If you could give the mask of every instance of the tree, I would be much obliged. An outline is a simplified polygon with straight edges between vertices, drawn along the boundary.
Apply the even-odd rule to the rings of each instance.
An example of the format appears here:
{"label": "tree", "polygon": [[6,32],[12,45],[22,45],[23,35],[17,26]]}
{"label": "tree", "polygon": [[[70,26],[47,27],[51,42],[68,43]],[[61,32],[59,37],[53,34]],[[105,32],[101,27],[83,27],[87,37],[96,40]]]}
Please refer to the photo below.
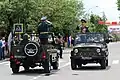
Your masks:
{"label": "tree", "polygon": [[[2,4],[0,4],[0,12],[2,16],[0,16],[0,22],[3,21],[9,26],[9,31],[12,28],[14,23],[22,23],[24,24],[25,32],[28,29],[35,29],[39,22],[41,17],[43,16],[47,16],[50,21],[53,22],[54,28],[53,32],[54,30],[55,32],[59,31],[59,29],[62,33],[65,29],[66,30],[68,31],[66,32],[73,31],[73,28],[74,30],[77,24],[78,18],[78,17],[82,15],[83,11],[83,5],[82,1],[78,0],[1,0]],[[33,25],[35,26],[29,26],[26,24]],[[64,33],[67,34],[69,33]],[[57,28],[57,31],[56,30]]]}
{"label": "tree", "polygon": [[119,11],[120,9],[120,0],[117,0],[117,5]]}
{"label": "tree", "polygon": [[107,26],[104,24],[100,25],[102,24],[98,24],[98,21],[103,21],[107,19],[103,16],[102,19],[100,16],[92,14],[90,17],[90,23],[91,21],[90,26],[90,30],[93,32],[107,32]]}

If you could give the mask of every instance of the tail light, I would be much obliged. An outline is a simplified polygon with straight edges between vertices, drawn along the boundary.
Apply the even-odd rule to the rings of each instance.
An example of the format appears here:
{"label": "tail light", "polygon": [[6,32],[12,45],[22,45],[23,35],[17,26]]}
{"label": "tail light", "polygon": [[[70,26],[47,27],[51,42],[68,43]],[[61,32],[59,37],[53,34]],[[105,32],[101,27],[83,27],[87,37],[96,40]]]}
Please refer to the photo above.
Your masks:
{"label": "tail light", "polygon": [[21,62],[16,59],[14,60],[16,64],[21,64],[19,63]]}
{"label": "tail light", "polygon": [[46,59],[46,53],[44,51],[42,54],[42,58],[45,59]]}
{"label": "tail light", "polygon": [[10,59],[13,59],[14,57],[13,53],[11,51],[10,55]]}

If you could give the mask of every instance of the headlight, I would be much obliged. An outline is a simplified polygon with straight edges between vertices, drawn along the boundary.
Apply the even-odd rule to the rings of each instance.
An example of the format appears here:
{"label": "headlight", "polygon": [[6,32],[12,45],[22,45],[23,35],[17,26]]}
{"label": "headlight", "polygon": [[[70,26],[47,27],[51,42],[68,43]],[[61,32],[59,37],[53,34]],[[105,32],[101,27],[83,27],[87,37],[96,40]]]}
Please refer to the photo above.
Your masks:
{"label": "headlight", "polygon": [[100,49],[95,50],[99,53],[100,51]]}
{"label": "headlight", "polygon": [[106,51],[105,47],[104,49],[103,47],[102,51]]}
{"label": "headlight", "polygon": [[75,48],[74,53],[78,53],[78,49],[76,49]]}

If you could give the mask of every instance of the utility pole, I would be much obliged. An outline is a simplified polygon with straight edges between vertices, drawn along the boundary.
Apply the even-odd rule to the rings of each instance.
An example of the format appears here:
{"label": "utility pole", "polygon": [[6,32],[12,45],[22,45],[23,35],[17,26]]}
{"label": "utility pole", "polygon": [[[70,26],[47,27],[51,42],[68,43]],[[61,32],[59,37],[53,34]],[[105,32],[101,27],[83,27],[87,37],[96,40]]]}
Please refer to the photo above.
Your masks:
{"label": "utility pole", "polygon": [[103,12],[103,16],[104,26],[106,21],[106,16],[104,10]]}
{"label": "utility pole", "polygon": [[106,20],[107,20],[104,10],[103,13],[103,19],[105,28],[108,33],[107,27],[105,26],[106,24]]}

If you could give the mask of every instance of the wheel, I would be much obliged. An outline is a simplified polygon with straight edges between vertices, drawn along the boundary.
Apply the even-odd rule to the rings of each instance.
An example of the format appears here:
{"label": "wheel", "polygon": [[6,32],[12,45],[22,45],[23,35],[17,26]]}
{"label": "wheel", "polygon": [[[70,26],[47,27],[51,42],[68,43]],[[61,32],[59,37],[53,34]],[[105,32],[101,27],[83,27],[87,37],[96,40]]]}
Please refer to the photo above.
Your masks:
{"label": "wheel", "polygon": [[101,67],[102,69],[106,69],[106,60],[104,59],[102,60],[101,61]]}
{"label": "wheel", "polygon": [[108,66],[108,60],[106,60],[106,66]]}
{"label": "wheel", "polygon": [[53,62],[53,69],[56,70],[57,70],[59,65],[58,60],[57,62]]}
{"label": "wheel", "polygon": [[14,73],[18,73],[19,71],[19,66],[15,64],[13,65],[12,66],[12,72]]}
{"label": "wheel", "polygon": [[77,66],[74,60],[75,59],[71,59],[71,69],[74,70],[78,67]]}
{"label": "wheel", "polygon": [[51,65],[50,61],[46,60],[45,61],[43,67],[44,65],[44,72],[46,73],[50,73],[51,69]]}
{"label": "wheel", "polygon": [[24,66],[24,70],[26,71],[29,71],[29,66]]}
{"label": "wheel", "polygon": [[81,62],[79,65],[78,63],[78,67],[81,68],[82,66]]}

